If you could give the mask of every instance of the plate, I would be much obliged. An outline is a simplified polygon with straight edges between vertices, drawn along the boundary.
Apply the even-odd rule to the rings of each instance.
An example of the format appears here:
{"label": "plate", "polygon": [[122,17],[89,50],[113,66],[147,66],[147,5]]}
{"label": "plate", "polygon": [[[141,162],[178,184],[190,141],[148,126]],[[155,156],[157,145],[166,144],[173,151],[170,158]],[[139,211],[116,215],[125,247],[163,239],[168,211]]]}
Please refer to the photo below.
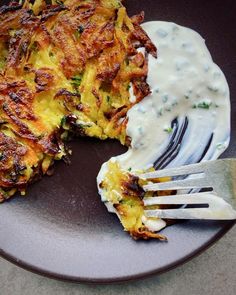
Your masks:
{"label": "plate", "polygon": [[[123,231],[116,216],[108,213],[105,207],[101,202],[96,187],[96,176],[102,163],[106,161],[112,156],[122,153],[127,149],[114,141],[102,141],[86,138],[80,138],[70,144],[73,150],[72,164],[67,166],[62,162],[56,163],[54,177],[46,177],[29,188],[27,197],[17,197],[0,205],[0,255],[10,261],[28,270],[53,278],[77,282],[102,283],[108,283],[132,280],[153,274],[158,274],[173,268],[200,253],[226,233],[233,226],[234,222],[200,221],[190,221],[179,223],[167,228],[163,232],[168,238],[168,242],[150,241],[134,241]],[[236,86],[234,82],[236,75],[235,59],[236,45],[236,28],[234,24],[234,12],[236,8],[234,1],[212,1],[159,0],[128,0],[126,5],[130,14],[138,13],[141,9],[146,11],[146,20],[168,20],[197,30],[205,39],[215,61],[222,69],[226,75],[231,91],[232,115],[232,138],[231,143],[224,157],[235,157],[236,135]]]}

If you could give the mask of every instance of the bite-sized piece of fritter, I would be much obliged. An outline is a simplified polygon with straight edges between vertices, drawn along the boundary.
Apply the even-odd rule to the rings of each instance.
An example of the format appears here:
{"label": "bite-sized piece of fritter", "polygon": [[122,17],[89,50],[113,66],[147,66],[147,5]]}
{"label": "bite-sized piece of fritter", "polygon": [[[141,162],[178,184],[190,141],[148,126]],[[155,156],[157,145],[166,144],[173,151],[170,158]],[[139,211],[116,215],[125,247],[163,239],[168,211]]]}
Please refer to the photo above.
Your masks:
{"label": "bite-sized piece of fritter", "polygon": [[[145,216],[143,198],[176,194],[177,193],[174,191],[145,192],[142,188],[148,181],[140,179],[137,175],[147,172],[148,171],[132,171],[132,172],[122,169],[118,161],[111,160],[103,166],[98,177],[98,189],[103,201],[110,212],[116,213],[120,220],[125,230],[135,239],[148,239],[153,238],[161,240],[167,240],[165,236],[156,232],[157,231],[166,226],[166,224],[171,224],[170,221],[164,221],[160,219],[152,218],[148,218]],[[160,178],[152,181],[161,182],[169,181],[169,178]],[[158,206],[151,206],[155,209],[158,209]]]}
{"label": "bite-sized piece of fritter", "polygon": [[[0,202],[8,198],[19,190],[23,195],[28,184],[47,172],[54,160],[59,160],[66,155],[65,141],[72,135],[97,137],[101,139],[116,138],[123,144],[129,144],[129,140],[126,135],[127,112],[133,105],[141,100],[151,92],[146,81],[148,68],[146,56],[147,52],[156,57],[156,49],[144,31],[140,28],[140,23],[143,19],[143,14],[129,18],[121,2],[117,0],[76,0],[52,1],[50,6],[44,0],[26,1],[22,5],[13,0],[10,5],[0,8],[0,161]],[[136,101],[131,97],[130,92],[134,93]],[[137,48],[143,48],[144,53],[139,52]]]}

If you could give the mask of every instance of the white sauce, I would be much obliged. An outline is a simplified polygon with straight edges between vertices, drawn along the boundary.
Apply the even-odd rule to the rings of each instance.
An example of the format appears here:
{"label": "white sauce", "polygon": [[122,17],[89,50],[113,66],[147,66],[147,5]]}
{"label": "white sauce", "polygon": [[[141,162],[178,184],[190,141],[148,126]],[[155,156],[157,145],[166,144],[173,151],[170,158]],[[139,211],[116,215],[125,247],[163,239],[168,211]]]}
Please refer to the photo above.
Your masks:
{"label": "white sauce", "polygon": [[[167,146],[172,132],[171,123],[177,116],[180,122],[187,116],[189,124],[178,156],[171,162],[170,166],[174,166],[197,162],[200,158],[212,133],[213,137],[210,148],[202,160],[215,159],[228,147],[230,136],[230,109],[229,88],[225,76],[219,67],[214,63],[202,37],[196,31],[168,22],[155,21],[142,24],[145,30],[158,49],[158,60],[149,55],[149,63],[148,82],[153,93],[131,108],[128,114],[127,135],[131,137],[131,147],[126,154],[111,159],[118,161],[123,169],[133,168],[131,170],[146,169],[152,166],[155,161],[163,152]],[[151,230],[159,230],[166,225],[163,221],[152,223],[144,218],[146,226]],[[100,183],[106,171],[106,162],[98,175],[98,183]],[[131,102],[135,100],[131,88]],[[99,193],[103,196],[101,189]]]}

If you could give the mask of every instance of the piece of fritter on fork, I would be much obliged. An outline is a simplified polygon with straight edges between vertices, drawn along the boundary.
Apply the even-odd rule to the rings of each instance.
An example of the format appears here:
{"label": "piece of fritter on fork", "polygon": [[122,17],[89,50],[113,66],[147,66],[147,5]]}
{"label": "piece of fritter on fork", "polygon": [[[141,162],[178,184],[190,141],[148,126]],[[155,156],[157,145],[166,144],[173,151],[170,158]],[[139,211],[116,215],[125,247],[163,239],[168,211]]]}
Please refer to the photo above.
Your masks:
{"label": "piece of fritter on fork", "polygon": [[[17,191],[24,193],[28,184],[40,176],[46,173],[55,160],[63,158],[66,154],[64,141],[72,134],[81,136],[91,136],[103,139],[110,138],[116,138],[124,144],[129,144],[129,140],[126,135],[127,111],[136,103],[143,99],[151,91],[146,81],[148,67],[145,52],[156,56],[156,49],[146,34],[139,25],[143,19],[143,13],[130,19],[127,15],[126,10],[118,0],[80,0],[52,1],[52,5],[47,5],[45,1],[35,0],[19,4],[14,1],[8,6],[0,8],[0,162],[0,201],[7,199]],[[130,86],[137,100],[130,99]],[[140,47],[144,48],[144,53],[137,51]]]}

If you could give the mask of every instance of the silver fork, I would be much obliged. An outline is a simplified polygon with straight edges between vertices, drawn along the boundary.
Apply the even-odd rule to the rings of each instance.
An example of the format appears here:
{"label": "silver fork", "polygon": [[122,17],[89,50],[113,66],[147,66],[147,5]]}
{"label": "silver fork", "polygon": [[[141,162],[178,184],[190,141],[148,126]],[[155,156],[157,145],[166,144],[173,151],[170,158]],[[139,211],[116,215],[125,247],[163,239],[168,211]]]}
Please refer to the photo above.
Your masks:
{"label": "silver fork", "polygon": [[[208,161],[197,164],[188,165],[180,167],[160,170],[139,175],[139,177],[146,180],[167,177],[171,177],[173,180],[166,182],[155,183],[150,182],[142,187],[146,191],[190,190],[190,192],[185,194],[180,194],[167,196],[163,196],[144,198],[145,213],[146,217],[174,219],[203,219],[226,220],[231,220],[236,219],[236,159],[223,159],[225,160]],[[174,209],[150,209],[149,206],[155,206],[153,205],[186,205]],[[208,191],[200,192],[200,189],[208,189]],[[182,175],[182,179],[173,179],[181,177]],[[191,204],[191,208],[186,207]]]}

